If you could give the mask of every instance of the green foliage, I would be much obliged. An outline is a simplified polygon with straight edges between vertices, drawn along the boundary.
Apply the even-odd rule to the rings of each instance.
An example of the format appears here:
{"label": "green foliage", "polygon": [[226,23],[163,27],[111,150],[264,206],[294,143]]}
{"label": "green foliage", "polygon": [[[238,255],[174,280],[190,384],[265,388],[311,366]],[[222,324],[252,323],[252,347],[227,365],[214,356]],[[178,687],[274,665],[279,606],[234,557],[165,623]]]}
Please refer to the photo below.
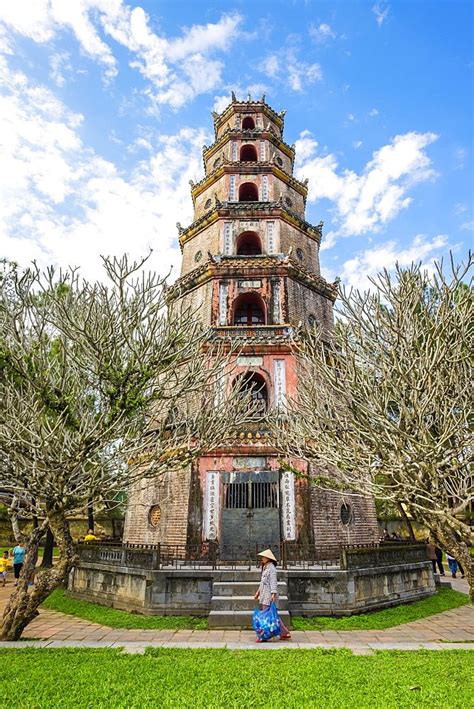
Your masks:
{"label": "green foliage", "polygon": [[207,618],[196,618],[185,616],[145,616],[87,602],[72,598],[63,590],[56,590],[43,602],[43,607],[78,617],[113,628],[136,629],[207,629],[208,625]]}
{"label": "green foliage", "polygon": [[312,618],[292,617],[292,627],[296,630],[333,630],[340,631],[361,630],[384,629],[410,622],[465,605],[469,602],[469,595],[447,588],[442,588],[434,596],[412,603],[369,613],[340,618],[328,617],[316,617]]}
{"label": "green foliage", "polygon": [[[449,589],[441,589],[435,596],[414,603],[360,615],[342,618],[326,617],[305,618],[293,616],[291,622],[294,630],[341,630],[382,629],[424,618],[434,614],[462,606],[469,602],[468,595]],[[74,616],[110,627],[128,629],[208,629],[207,618],[197,618],[182,616],[144,616],[115,609],[72,598],[63,590],[56,590],[43,602],[43,607]]]}
{"label": "green foliage", "polygon": [[267,707],[276,708],[323,707],[327,709],[342,709],[346,707],[375,707],[387,709],[402,707],[466,707],[470,705],[473,690],[472,655],[467,651],[449,651],[379,652],[372,656],[354,656],[347,650],[278,650],[267,652],[262,658],[262,651],[148,649],[145,655],[127,655],[111,649],[26,649],[0,650],[0,662],[8,671],[8,707],[160,707],[226,708]]}

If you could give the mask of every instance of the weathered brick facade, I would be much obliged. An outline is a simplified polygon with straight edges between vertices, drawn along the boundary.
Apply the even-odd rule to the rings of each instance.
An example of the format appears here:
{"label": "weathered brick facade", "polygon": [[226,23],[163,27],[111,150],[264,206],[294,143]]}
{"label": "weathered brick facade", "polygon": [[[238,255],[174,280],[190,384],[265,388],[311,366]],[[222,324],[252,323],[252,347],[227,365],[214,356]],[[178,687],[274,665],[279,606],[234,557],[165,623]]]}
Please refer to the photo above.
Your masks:
{"label": "weathered brick facade", "polygon": [[[194,222],[184,229],[178,224],[183,257],[181,276],[169,291],[170,297],[186,304],[219,336],[235,336],[242,346],[234,376],[250,377],[260,388],[259,395],[267,406],[285,406],[288,398],[296,399],[299,385],[297,368],[290,341],[292,326],[318,324],[329,337],[333,327],[333,308],[337,288],[320,277],[319,255],[322,225],[312,225],[305,220],[307,185],[293,177],[294,149],[283,141],[284,113],[276,113],[263,100],[240,102],[233,99],[226,111],[214,117],[215,142],[203,150],[205,177],[190,188],[194,206]],[[237,530],[235,544],[278,544],[283,539],[320,546],[337,543],[363,543],[376,541],[378,533],[373,500],[319,491],[304,478],[280,472],[278,456],[258,424],[240,433],[233,447],[206,455],[187,471],[169,475],[159,482],[143,481],[131,489],[124,538],[130,542],[196,545],[207,539],[228,540],[230,529]],[[306,473],[303,461],[291,461],[294,467]],[[341,517],[342,499],[346,504]]]}

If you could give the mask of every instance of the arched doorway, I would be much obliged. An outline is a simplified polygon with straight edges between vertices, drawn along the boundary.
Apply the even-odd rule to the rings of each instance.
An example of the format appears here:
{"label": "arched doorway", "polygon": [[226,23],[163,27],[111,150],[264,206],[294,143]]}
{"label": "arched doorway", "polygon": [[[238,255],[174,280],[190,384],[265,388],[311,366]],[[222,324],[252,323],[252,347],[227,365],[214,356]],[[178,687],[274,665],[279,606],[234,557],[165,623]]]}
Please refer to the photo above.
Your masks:
{"label": "arched doorway", "polygon": [[253,118],[249,116],[247,116],[243,118],[242,123],[242,129],[245,130],[251,130],[255,129],[255,122]]}
{"label": "arched doorway", "polygon": [[265,307],[263,301],[259,295],[255,293],[246,293],[248,294],[243,294],[237,298],[234,304],[234,312],[233,323],[234,325],[251,327],[265,324]]}
{"label": "arched doorway", "polygon": [[257,187],[254,183],[250,182],[244,182],[239,187],[239,202],[258,201],[258,191]]}
{"label": "arched doorway", "polygon": [[242,146],[240,150],[240,161],[245,162],[257,162],[258,158],[256,149],[254,145],[247,144]]}
{"label": "arched doorway", "polygon": [[244,232],[238,236],[237,241],[237,255],[257,255],[262,254],[262,246],[260,237],[257,233],[248,231],[249,232]]}

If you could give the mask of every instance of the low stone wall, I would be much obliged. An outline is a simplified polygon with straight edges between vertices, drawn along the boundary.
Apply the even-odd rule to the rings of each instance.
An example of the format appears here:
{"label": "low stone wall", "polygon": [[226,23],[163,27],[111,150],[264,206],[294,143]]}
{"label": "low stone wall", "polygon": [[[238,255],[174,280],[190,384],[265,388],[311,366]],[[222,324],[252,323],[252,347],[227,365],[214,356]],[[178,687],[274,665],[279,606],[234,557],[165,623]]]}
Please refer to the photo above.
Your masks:
{"label": "low stone wall", "polygon": [[[76,597],[117,608],[149,615],[184,615],[205,616],[210,612],[213,582],[240,580],[253,581],[258,588],[259,571],[194,569],[149,570],[83,560],[70,574],[69,589]],[[314,570],[294,569],[287,571],[279,571],[279,579],[288,583],[289,610],[294,615],[314,616],[321,615],[343,616],[414,601],[432,595],[436,590],[430,562],[426,561],[374,568],[347,570]]]}
{"label": "low stone wall", "polygon": [[287,575],[289,603],[290,612],[294,615],[312,616],[323,615],[341,616],[354,614],[411,602],[433,595],[435,591],[435,583],[430,562],[427,561],[372,568],[334,571],[314,571],[310,570],[303,572],[296,570],[289,571]]}

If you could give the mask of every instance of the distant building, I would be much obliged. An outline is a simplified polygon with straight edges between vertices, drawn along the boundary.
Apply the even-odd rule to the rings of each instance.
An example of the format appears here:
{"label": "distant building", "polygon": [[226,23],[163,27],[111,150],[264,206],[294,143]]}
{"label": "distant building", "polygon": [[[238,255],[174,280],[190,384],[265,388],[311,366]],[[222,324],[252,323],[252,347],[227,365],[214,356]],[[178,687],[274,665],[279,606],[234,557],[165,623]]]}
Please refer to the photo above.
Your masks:
{"label": "distant building", "polygon": [[[277,113],[263,100],[241,102],[234,100],[221,115],[214,114],[215,142],[203,149],[205,177],[191,188],[195,221],[185,229],[179,228],[183,256],[181,276],[170,291],[171,297],[183,298],[217,337],[231,335],[244,343],[234,376],[240,377],[239,386],[254,386],[254,395],[263,409],[269,405],[284,405],[287,397],[293,397],[304,382],[298,380],[296,364],[290,345],[291,328],[299,324],[319,324],[328,335],[332,329],[337,288],[320,276],[319,251],[323,225],[312,226],[305,219],[307,185],[293,177],[295,149],[283,141],[284,113]],[[134,543],[195,546],[206,540],[218,541],[222,554],[238,556],[257,546],[278,548],[282,539],[316,547],[377,542],[379,534],[373,500],[319,490],[291,472],[280,472],[276,453],[257,421],[240,434],[233,445],[203,457],[187,470],[139,483],[132,488],[125,522],[124,541]],[[294,468],[307,472],[303,461],[292,461]]]}

